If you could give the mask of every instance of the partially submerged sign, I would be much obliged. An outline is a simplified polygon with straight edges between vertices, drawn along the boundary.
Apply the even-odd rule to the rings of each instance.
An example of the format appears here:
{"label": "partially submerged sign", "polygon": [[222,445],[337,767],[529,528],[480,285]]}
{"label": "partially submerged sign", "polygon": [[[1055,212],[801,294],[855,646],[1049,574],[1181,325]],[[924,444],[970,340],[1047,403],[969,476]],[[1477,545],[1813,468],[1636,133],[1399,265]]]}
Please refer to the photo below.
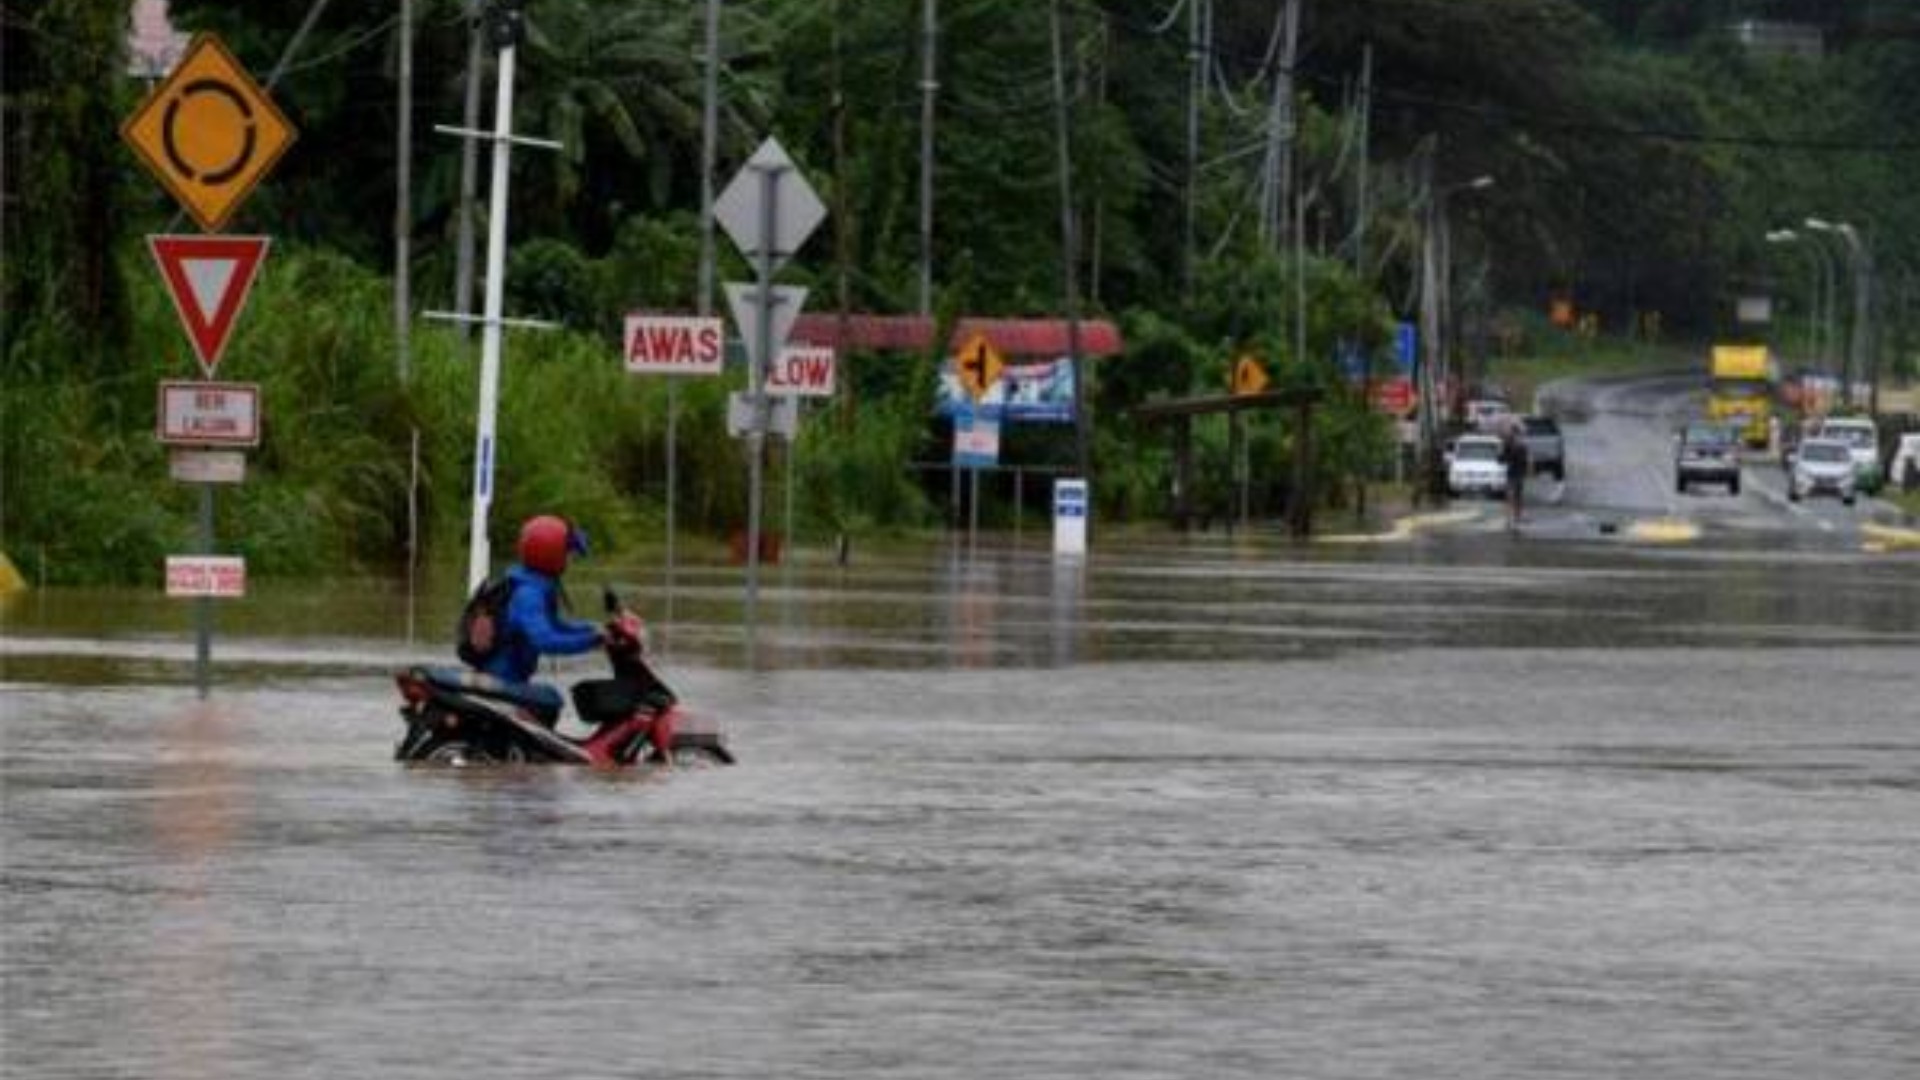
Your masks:
{"label": "partially submerged sign", "polygon": [[181,446],[257,446],[260,438],[259,386],[251,383],[163,381],[159,385],[159,403],[157,413],[157,437],[163,444]]}
{"label": "partially submerged sign", "polygon": [[706,376],[721,374],[724,358],[724,325],[721,318],[634,314],[625,318],[624,351],[625,368],[631,373]]}
{"label": "partially submerged sign", "polygon": [[170,597],[200,597],[233,598],[244,597],[246,590],[246,562],[242,557],[193,555],[189,556],[169,556],[166,560],[166,594]]}

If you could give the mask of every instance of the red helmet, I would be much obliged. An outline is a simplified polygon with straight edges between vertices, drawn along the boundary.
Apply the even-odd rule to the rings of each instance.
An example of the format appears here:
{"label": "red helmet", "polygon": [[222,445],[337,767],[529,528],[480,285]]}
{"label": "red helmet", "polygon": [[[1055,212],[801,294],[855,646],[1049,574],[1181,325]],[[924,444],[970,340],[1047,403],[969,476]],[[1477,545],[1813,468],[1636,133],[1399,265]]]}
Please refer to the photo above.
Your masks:
{"label": "red helmet", "polygon": [[585,536],[564,518],[553,515],[541,515],[530,519],[522,526],[517,547],[519,561],[524,567],[555,576],[563,574],[566,569],[569,555],[575,553],[586,554]]}

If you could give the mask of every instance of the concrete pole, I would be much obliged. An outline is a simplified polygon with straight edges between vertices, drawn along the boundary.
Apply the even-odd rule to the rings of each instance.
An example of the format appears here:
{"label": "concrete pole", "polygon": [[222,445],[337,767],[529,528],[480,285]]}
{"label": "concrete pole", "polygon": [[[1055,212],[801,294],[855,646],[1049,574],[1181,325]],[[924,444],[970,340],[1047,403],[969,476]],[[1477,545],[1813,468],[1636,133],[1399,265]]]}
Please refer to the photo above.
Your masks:
{"label": "concrete pole", "polygon": [[1053,63],[1053,89],[1055,97],[1063,271],[1068,340],[1068,358],[1074,382],[1077,468],[1081,479],[1088,481],[1091,503],[1090,419],[1087,414],[1087,377],[1080,349],[1077,267],[1078,255],[1073,196],[1070,117],[1065,90],[1064,59],[1064,31],[1061,0],[1054,0],[1050,5]]}
{"label": "concrete pole", "polygon": [[[464,318],[472,313],[474,242],[474,207],[477,187],[478,147],[476,139],[462,139],[457,228],[454,307],[458,331],[464,340],[470,332],[470,323]],[[474,0],[470,7],[469,42],[462,127],[469,131],[478,129],[484,55],[481,9],[486,0]]]}
{"label": "concrete pole", "polygon": [[493,493],[497,399],[502,346],[507,211],[516,45],[508,45],[498,51],[495,125],[492,149],[492,174],[488,222],[488,246],[482,342],[482,363],[475,447],[473,505],[470,532],[469,595],[485,581],[490,569],[490,548],[487,525]]}
{"label": "concrete pole", "polygon": [[922,0],[922,93],[919,195],[919,228],[920,258],[918,292],[918,312],[924,316],[931,314],[934,193],[934,129],[936,117],[938,24],[937,19],[937,0]]}
{"label": "concrete pole", "polygon": [[403,384],[410,381],[410,324],[411,136],[413,59],[413,23],[412,0],[399,0],[398,51],[398,93],[396,135],[396,196],[394,226],[395,261],[394,308],[398,376]]}

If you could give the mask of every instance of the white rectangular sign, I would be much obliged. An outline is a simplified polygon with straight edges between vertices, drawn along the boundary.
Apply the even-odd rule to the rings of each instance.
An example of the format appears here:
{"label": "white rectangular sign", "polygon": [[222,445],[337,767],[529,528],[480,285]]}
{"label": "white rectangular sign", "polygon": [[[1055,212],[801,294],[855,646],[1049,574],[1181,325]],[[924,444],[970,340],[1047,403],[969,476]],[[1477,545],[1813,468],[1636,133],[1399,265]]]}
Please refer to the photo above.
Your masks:
{"label": "white rectangular sign", "polygon": [[1087,548],[1087,524],[1089,508],[1089,491],[1086,481],[1077,479],[1061,479],[1056,481],[1054,492],[1054,554],[1059,555],[1085,555]]}
{"label": "white rectangular sign", "polygon": [[170,445],[237,446],[257,446],[260,438],[259,389],[258,384],[194,381],[162,381],[159,385],[157,436],[160,442]]}
{"label": "white rectangular sign", "polygon": [[626,369],[631,373],[708,376],[721,374],[724,358],[724,324],[720,317],[630,315],[626,318],[623,350]]}
{"label": "white rectangular sign", "polygon": [[237,450],[204,450],[177,448],[170,453],[170,477],[176,481],[215,484],[238,484],[244,482],[246,459],[245,453]]}
{"label": "white rectangular sign", "polygon": [[771,395],[829,397],[834,394],[836,359],[834,349],[824,346],[788,346],[780,352],[778,361],[768,368],[766,392]]}
{"label": "white rectangular sign", "polygon": [[227,556],[169,556],[166,560],[166,595],[170,597],[193,597],[202,596],[228,598],[244,597],[246,589],[246,571],[244,558]]}

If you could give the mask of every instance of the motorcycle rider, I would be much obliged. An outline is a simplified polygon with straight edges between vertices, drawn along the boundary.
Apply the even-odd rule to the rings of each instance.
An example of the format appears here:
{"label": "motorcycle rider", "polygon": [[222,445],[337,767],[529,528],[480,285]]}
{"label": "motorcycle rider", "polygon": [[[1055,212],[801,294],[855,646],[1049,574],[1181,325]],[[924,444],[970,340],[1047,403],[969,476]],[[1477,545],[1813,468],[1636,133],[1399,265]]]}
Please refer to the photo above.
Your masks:
{"label": "motorcycle rider", "polygon": [[[560,614],[560,582],[571,555],[587,555],[586,535],[565,519],[554,515],[539,515],[523,523],[517,546],[518,562],[507,570],[513,587],[500,631],[501,645],[481,670],[516,686],[529,684],[543,655],[577,655],[600,647],[606,640],[606,629],[591,623],[566,618]],[[550,693],[557,704],[560,694],[551,687],[541,686],[537,689]]]}

